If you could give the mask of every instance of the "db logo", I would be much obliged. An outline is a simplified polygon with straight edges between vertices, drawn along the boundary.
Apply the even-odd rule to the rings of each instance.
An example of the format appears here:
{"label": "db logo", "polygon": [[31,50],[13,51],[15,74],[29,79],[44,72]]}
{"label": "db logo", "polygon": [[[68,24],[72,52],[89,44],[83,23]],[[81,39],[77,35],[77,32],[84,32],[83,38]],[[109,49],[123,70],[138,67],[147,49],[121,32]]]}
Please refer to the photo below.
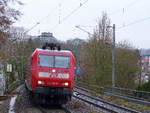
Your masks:
{"label": "db logo", "polygon": [[51,74],[50,77],[54,78],[55,76],[56,78],[56,74]]}

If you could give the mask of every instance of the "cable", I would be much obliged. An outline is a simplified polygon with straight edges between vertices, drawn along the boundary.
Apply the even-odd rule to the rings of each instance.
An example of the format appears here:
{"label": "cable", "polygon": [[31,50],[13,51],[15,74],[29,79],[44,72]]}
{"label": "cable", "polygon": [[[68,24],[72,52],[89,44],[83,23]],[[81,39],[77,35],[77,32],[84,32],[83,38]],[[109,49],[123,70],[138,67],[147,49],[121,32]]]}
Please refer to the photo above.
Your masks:
{"label": "cable", "polygon": [[143,18],[130,23],[125,25],[125,26],[118,27],[118,29],[121,29],[135,24],[142,22],[146,20],[149,20],[150,19],[150,15],[149,17]]}
{"label": "cable", "polygon": [[87,25],[89,26],[81,25],[76,25],[78,26],[88,28],[92,28],[96,26]]}
{"label": "cable", "polygon": [[38,25],[41,23],[37,22],[36,24],[32,26],[29,30],[25,31],[24,34],[28,33],[30,31]]}
{"label": "cable", "polygon": [[128,8],[134,5],[141,0],[136,0],[132,2],[127,5],[126,4],[126,8]]}
{"label": "cable", "polygon": [[89,35],[93,35],[91,33],[83,29],[79,26],[74,26],[77,28],[85,32]]}
{"label": "cable", "polygon": [[[54,13],[54,11],[55,11],[57,10],[52,10],[52,12],[51,12],[46,16],[42,18],[39,22],[40,23],[46,19]],[[53,8],[55,9],[59,8],[57,7]]]}
{"label": "cable", "polygon": [[[42,23],[40,22],[42,22],[54,13],[54,9],[53,12],[50,13],[46,16],[41,19],[30,28],[29,30],[25,31],[25,33],[28,33],[29,32],[34,28],[40,24]],[[53,8],[56,9],[58,7]]]}
{"label": "cable", "polygon": [[[52,9],[52,12],[51,12],[46,16],[41,19],[30,28],[29,30],[25,31],[25,33],[27,33],[40,24],[42,23],[40,22],[42,22],[54,13],[55,10],[56,12],[55,8],[56,9],[59,7],[55,7],[53,11]],[[63,0],[62,1],[60,4],[62,4]]]}
{"label": "cable", "polygon": [[81,4],[80,2],[80,5],[78,7],[71,12],[65,17],[62,19],[62,22],[66,20],[79,9],[85,4],[89,1],[87,0]]}
{"label": "cable", "polygon": [[119,12],[123,11],[123,13],[125,9],[130,7],[134,5],[141,0],[136,0],[128,4],[122,8],[118,9],[115,11],[109,14],[109,15],[113,15]]}
{"label": "cable", "polygon": [[[128,4],[122,8],[119,9],[109,14],[110,15],[112,15],[117,13],[121,11],[123,11],[124,14],[125,9],[134,5],[141,0],[136,0]],[[88,27],[88,26],[81,26],[84,27]],[[93,27],[94,26],[90,26],[89,27]]]}
{"label": "cable", "polygon": [[82,3],[80,3],[80,4],[77,8],[72,11],[65,17],[59,22],[61,23],[56,24],[51,30],[56,28],[57,26],[61,24],[65,21],[77,11],[90,0],[87,0]]}

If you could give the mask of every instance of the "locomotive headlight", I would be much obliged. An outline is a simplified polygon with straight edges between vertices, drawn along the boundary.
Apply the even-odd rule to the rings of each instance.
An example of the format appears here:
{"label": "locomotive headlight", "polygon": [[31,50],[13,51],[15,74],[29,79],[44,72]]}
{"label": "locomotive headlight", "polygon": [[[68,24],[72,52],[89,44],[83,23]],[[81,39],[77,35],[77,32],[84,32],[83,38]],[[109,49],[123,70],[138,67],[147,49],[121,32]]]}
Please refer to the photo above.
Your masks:
{"label": "locomotive headlight", "polygon": [[67,82],[64,83],[62,83],[62,85],[67,86],[70,84]]}
{"label": "locomotive headlight", "polygon": [[38,81],[38,84],[44,84],[46,82],[42,81]]}
{"label": "locomotive headlight", "polygon": [[67,82],[65,82],[64,85],[67,86],[70,84]]}
{"label": "locomotive headlight", "polygon": [[69,78],[69,74],[65,73],[67,74],[59,73],[58,73],[57,77],[60,78]]}
{"label": "locomotive headlight", "polygon": [[39,77],[49,77],[50,75],[50,73],[46,72],[39,72]]}

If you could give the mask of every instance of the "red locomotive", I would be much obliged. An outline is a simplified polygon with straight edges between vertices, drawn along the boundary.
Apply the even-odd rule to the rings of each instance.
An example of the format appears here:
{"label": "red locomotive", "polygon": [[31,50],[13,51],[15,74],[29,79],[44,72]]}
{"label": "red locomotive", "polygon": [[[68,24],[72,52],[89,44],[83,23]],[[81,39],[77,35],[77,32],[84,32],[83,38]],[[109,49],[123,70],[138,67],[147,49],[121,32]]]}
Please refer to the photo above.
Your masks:
{"label": "red locomotive", "polygon": [[[31,98],[33,100],[39,103],[41,101],[42,103],[49,102],[47,103],[58,104],[63,104],[70,100],[73,92],[74,82],[74,66],[75,60],[73,55],[70,51],[60,50],[60,46],[58,46],[55,44],[48,44],[48,43],[44,45],[42,49],[36,49],[33,53],[31,57],[30,62],[26,76],[25,84]],[[46,48],[48,47],[49,49]],[[57,51],[56,49],[57,47]]]}

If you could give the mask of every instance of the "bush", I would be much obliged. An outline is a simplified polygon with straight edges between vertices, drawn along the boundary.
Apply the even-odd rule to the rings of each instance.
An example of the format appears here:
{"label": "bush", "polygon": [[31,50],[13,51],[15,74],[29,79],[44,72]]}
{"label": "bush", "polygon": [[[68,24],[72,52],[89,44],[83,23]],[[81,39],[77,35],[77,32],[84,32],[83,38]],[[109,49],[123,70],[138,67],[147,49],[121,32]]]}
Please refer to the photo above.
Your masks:
{"label": "bush", "polygon": [[137,90],[143,91],[147,91],[150,92],[150,82],[144,84],[143,85],[138,87]]}

